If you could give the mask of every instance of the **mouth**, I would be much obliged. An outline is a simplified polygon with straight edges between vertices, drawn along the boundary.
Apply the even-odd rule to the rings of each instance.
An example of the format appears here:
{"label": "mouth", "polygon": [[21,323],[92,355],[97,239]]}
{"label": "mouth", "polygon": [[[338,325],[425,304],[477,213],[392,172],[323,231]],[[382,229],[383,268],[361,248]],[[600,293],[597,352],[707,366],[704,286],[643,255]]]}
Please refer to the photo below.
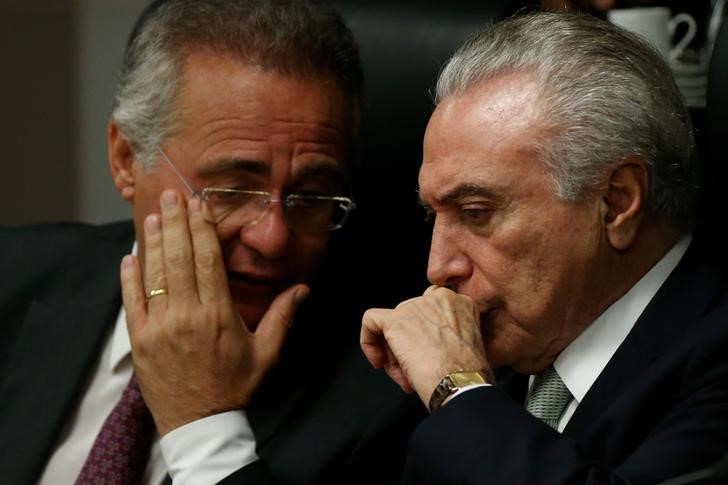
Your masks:
{"label": "mouth", "polygon": [[251,292],[258,293],[265,293],[276,292],[287,286],[283,278],[265,275],[255,275],[231,272],[227,273],[228,280],[231,290],[243,290],[247,293]]}

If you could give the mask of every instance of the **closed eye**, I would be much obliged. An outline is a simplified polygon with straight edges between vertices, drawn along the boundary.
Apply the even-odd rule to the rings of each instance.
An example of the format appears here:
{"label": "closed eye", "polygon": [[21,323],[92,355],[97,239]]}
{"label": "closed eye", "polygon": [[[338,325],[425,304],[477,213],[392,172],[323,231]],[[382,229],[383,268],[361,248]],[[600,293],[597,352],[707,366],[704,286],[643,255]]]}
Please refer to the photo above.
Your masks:
{"label": "closed eye", "polygon": [[478,204],[476,205],[466,204],[468,205],[461,206],[458,210],[458,214],[461,222],[467,225],[481,227],[487,225],[492,217],[493,211],[491,207]]}

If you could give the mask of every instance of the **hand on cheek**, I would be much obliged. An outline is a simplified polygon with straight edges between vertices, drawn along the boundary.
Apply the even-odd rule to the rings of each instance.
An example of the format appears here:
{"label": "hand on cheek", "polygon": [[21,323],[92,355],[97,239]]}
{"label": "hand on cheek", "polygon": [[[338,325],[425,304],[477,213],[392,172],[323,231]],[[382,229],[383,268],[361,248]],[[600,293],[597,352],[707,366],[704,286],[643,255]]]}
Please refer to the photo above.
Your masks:
{"label": "hand on cheek", "polygon": [[[135,370],[146,402],[152,413],[161,435],[191,421],[214,414],[245,407],[263,378],[274,364],[298,306],[308,295],[308,286],[295,285],[277,296],[253,334],[248,330],[234,306],[228,285],[219,242],[214,227],[205,216],[207,210],[204,203],[193,196],[186,205],[178,192],[167,190],[160,196],[161,214],[150,214],[145,222],[145,259],[143,273],[136,257],[126,256],[120,265],[123,299],[126,310]],[[159,289],[167,290],[155,295],[150,297],[150,291]]]}

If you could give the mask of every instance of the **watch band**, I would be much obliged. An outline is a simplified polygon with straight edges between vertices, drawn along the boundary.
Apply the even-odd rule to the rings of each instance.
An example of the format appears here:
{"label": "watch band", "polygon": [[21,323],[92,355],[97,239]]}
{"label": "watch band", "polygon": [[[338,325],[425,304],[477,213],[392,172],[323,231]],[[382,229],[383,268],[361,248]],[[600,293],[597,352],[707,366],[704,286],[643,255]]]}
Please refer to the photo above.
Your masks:
{"label": "watch band", "polygon": [[486,374],[482,371],[458,371],[445,376],[435,388],[431,396],[429,403],[429,411],[433,412],[441,407],[446,398],[464,387],[471,385],[484,384],[489,384]]}

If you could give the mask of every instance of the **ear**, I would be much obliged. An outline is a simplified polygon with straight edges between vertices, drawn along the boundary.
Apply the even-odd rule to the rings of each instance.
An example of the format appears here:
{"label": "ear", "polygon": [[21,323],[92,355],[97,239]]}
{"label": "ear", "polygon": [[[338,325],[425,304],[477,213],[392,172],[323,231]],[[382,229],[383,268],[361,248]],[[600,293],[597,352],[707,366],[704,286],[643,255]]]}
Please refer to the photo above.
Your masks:
{"label": "ear", "polygon": [[606,191],[603,198],[604,210],[604,223],[607,239],[612,247],[621,251],[628,249],[633,243],[640,227],[644,214],[647,194],[649,190],[650,174],[646,162],[639,157],[631,156],[621,162],[610,171]]}
{"label": "ear", "polygon": [[107,135],[108,141],[108,157],[110,169],[115,186],[125,200],[132,202],[134,195],[134,185],[135,187],[134,170],[135,156],[127,140],[122,136],[113,117],[109,122]]}

